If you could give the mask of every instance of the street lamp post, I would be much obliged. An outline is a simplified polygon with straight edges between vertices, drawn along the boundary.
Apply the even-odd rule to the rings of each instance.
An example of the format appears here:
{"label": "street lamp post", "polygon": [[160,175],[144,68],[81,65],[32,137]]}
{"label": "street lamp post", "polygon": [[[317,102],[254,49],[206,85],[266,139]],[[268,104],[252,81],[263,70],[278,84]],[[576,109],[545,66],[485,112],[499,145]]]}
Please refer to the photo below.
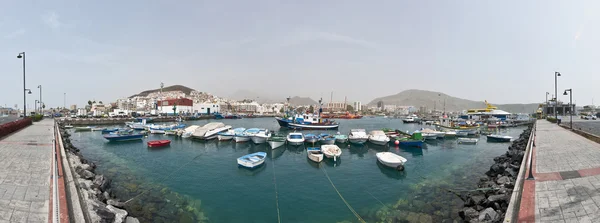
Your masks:
{"label": "street lamp post", "polygon": [[572,89],[566,89],[563,94],[563,95],[567,95],[567,91],[569,91],[570,101],[569,106],[570,104],[570,113],[569,111],[570,117],[570,128],[573,129],[572,122],[573,107],[572,102]]}
{"label": "street lamp post", "polygon": [[547,116],[548,101],[547,96],[551,93],[547,92],[546,93],[546,101],[544,114]]}
{"label": "street lamp post", "polygon": [[39,102],[40,104],[40,113],[43,113],[42,106],[42,85],[38,85],[38,87],[40,90]]}
{"label": "street lamp post", "polygon": [[23,116],[25,119],[26,115],[26,95],[27,91],[26,89],[25,68],[25,52],[22,52],[18,54],[17,58],[22,58],[23,60],[23,80],[24,96],[23,101],[24,99],[24,105]]}
{"label": "street lamp post", "polygon": [[557,117],[557,101],[558,103],[557,96],[557,77],[562,75],[561,74],[560,72],[555,72],[555,98],[554,109],[555,119],[559,119]]}
{"label": "street lamp post", "polygon": [[38,112],[37,107],[37,106],[39,102],[40,101],[36,99],[35,101],[34,108],[35,113],[37,113]]}

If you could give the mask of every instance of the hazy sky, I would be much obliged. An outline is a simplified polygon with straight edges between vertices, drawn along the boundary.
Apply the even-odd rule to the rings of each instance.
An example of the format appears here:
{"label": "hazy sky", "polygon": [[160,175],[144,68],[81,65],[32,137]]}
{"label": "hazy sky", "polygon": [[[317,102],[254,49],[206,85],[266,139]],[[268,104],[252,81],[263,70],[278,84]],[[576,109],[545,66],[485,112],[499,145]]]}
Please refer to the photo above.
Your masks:
{"label": "hazy sky", "polygon": [[554,70],[561,71],[558,87],[562,99],[569,99],[561,93],[566,88],[574,88],[574,99],[579,104],[591,104],[593,97],[600,105],[600,29],[600,1],[356,1],[240,1],[153,1],[129,0],[125,1],[3,1],[0,10],[0,105],[22,106],[22,61],[15,57],[24,50],[27,56],[27,87],[33,90],[27,101],[32,107],[39,94],[36,85],[43,84],[44,100],[49,107],[63,106],[63,93],[67,92],[67,104],[84,105],[89,98],[108,102],[147,89],[159,87],[161,81],[167,85],[180,84],[221,96],[230,95],[238,90],[251,90],[277,99],[296,95],[329,98],[330,91],[334,91],[334,100],[361,101],[365,103],[376,97],[394,94],[407,89],[421,89],[439,91],[458,97],[474,100],[487,100],[493,103],[520,103],[543,102],[546,91],[554,92]]}

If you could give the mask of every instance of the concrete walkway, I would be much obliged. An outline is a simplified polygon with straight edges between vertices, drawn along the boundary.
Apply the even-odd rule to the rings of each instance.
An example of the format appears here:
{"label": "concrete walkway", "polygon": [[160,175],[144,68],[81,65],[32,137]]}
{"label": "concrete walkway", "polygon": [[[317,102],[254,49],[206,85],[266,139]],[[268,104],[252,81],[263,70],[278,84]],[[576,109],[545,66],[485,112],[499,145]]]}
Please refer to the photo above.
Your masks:
{"label": "concrete walkway", "polygon": [[49,216],[50,181],[52,152],[53,126],[54,120],[48,119],[36,123],[1,140],[0,141],[0,223],[9,222],[48,222]]}
{"label": "concrete walkway", "polygon": [[600,222],[600,145],[557,125],[544,120],[538,120],[537,126],[534,151],[533,170],[535,180],[529,180],[525,181],[519,216],[519,222]]}

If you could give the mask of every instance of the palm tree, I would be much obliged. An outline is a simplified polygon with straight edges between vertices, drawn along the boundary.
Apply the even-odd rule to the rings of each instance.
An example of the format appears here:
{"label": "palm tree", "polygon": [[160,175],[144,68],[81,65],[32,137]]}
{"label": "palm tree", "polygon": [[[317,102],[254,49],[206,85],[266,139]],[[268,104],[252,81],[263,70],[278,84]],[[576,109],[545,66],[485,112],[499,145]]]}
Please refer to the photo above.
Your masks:
{"label": "palm tree", "polygon": [[90,100],[89,99],[87,103],[89,103],[87,104],[91,106],[92,105],[92,101]]}
{"label": "palm tree", "polygon": [[101,101],[99,101],[99,104],[103,104],[103,102]]}

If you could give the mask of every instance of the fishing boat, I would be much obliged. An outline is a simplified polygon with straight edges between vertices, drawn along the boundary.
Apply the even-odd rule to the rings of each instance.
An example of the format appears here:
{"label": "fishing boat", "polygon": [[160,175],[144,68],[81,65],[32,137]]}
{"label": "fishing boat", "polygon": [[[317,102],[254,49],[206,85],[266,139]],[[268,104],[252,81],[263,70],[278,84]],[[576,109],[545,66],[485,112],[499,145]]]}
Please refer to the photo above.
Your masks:
{"label": "fishing boat", "polygon": [[339,126],[339,124],[333,121],[327,119],[323,120],[319,115],[313,114],[297,114],[292,117],[284,118],[276,117],[278,124],[282,127],[286,127],[294,129],[322,130],[333,129],[337,129]]}
{"label": "fishing boat", "polygon": [[336,143],[347,143],[348,141],[348,136],[346,135],[340,134],[339,132],[335,135],[334,136]]}
{"label": "fishing boat", "polygon": [[267,139],[271,137],[271,132],[267,129],[261,129],[256,133],[254,134],[250,137],[254,144],[261,144],[266,142],[267,140]]}
{"label": "fishing boat", "polygon": [[323,145],[331,145],[335,144],[336,139],[335,138],[335,137],[328,134],[322,133],[320,134],[319,135],[319,142]]}
{"label": "fishing boat", "polygon": [[180,136],[183,138],[188,138],[192,136],[192,135],[195,131],[195,130],[199,128],[201,126],[195,125],[191,125],[193,126],[186,127],[183,131],[182,135]]}
{"label": "fishing boat", "polygon": [[250,136],[249,136],[245,134],[246,128],[237,128],[235,129],[234,130],[234,140],[236,143],[239,142],[245,142],[250,141]]}
{"label": "fishing boat", "polygon": [[305,141],[305,139],[302,133],[293,132],[288,134],[286,139],[288,143],[288,144],[293,145],[302,145]]}
{"label": "fishing boat", "polygon": [[336,145],[322,145],[321,148],[322,153],[328,158],[333,158],[335,162],[336,160],[337,162],[337,157],[340,157],[342,153],[342,150]]}
{"label": "fishing boat", "polygon": [[324,154],[322,152],[320,148],[313,147],[309,147],[308,149],[307,147],[307,157],[311,160],[318,163],[323,161]]}
{"label": "fishing boat", "polygon": [[255,153],[249,154],[238,158],[237,161],[238,165],[243,167],[250,168],[254,168],[263,164],[267,155],[265,152],[257,152]]}
{"label": "fishing boat", "polygon": [[103,135],[104,138],[112,142],[117,141],[125,141],[140,140],[145,136],[142,134],[122,133],[120,133],[116,132],[118,133],[107,134]]}
{"label": "fishing boat", "polygon": [[288,127],[298,129],[296,128],[311,130],[320,130],[337,129],[339,126],[339,124],[333,122],[317,123],[311,123],[309,124],[305,122],[306,123],[290,123],[289,122]]}
{"label": "fishing boat", "polygon": [[509,136],[495,135],[491,134],[493,135],[487,135],[487,141],[492,142],[510,142],[512,139],[513,138]]}
{"label": "fishing boat", "polygon": [[369,138],[369,136],[367,134],[365,129],[352,129],[349,134],[348,137],[349,142],[355,144],[364,144]]}
{"label": "fishing boat", "polygon": [[398,141],[398,145],[400,146],[411,147],[416,147],[420,148],[422,147],[424,143],[423,139],[415,139],[407,137],[399,137],[394,140],[394,141]]}
{"label": "fishing boat", "polygon": [[478,139],[474,138],[458,138],[457,141],[459,144],[476,144],[478,143]]}
{"label": "fishing boat", "polygon": [[148,141],[147,143],[148,147],[157,147],[166,146],[170,145],[171,141],[169,140],[154,140],[152,141]]}
{"label": "fishing boat", "polygon": [[267,138],[267,142],[273,150],[279,147],[284,145],[286,141],[286,138],[282,136],[271,136],[268,140]]}
{"label": "fishing boat", "polygon": [[305,142],[308,143],[312,143],[312,144],[316,143],[319,139],[320,138],[316,135],[311,133],[306,133],[308,134],[304,134]]}
{"label": "fishing boat", "polygon": [[405,170],[404,169],[404,165],[407,161],[407,159],[394,153],[388,152],[379,152],[377,153],[376,154],[377,160],[384,165],[395,169],[399,171]]}
{"label": "fishing boat", "polygon": [[191,137],[195,139],[204,140],[209,140],[217,138],[217,134],[228,130],[232,128],[231,126],[223,124],[224,123],[218,122],[212,122],[198,128],[193,132]]}
{"label": "fishing boat", "polygon": [[379,145],[385,145],[389,143],[390,139],[383,131],[379,130],[374,130],[369,133],[369,141],[374,144]]}
{"label": "fishing boat", "polygon": [[88,126],[87,126],[85,127],[75,127],[75,129],[74,127],[75,131],[93,131],[91,130],[96,127]]}

